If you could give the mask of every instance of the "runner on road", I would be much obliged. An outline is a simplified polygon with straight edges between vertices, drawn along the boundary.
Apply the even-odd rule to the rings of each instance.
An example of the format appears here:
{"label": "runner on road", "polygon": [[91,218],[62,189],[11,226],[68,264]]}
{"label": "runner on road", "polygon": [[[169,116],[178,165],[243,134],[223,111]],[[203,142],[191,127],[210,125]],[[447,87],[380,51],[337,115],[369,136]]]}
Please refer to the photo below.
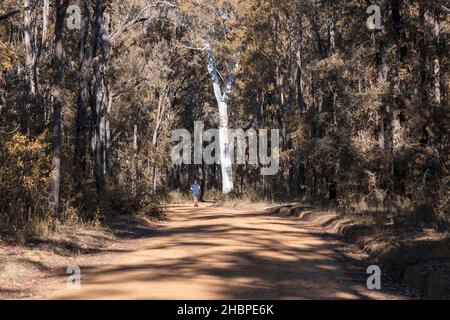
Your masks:
{"label": "runner on road", "polygon": [[201,192],[201,188],[199,184],[198,185],[197,180],[196,179],[192,185],[191,184],[191,189],[190,187],[193,197],[193,203],[194,207],[198,207],[198,200]]}

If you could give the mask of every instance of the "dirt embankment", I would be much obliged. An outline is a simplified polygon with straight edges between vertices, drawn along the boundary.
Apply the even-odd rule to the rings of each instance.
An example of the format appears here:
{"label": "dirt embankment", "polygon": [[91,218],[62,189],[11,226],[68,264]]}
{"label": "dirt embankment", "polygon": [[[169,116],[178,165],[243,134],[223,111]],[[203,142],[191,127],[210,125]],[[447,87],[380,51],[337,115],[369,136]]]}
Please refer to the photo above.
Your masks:
{"label": "dirt embankment", "polygon": [[400,281],[419,292],[424,299],[450,299],[450,235],[435,232],[431,227],[405,226],[398,227],[391,221],[385,221],[381,222],[372,216],[363,215],[356,217],[340,217],[333,212],[315,209],[297,204],[274,207],[264,211],[268,214],[273,214],[297,219],[303,223],[320,228],[321,231],[335,235],[349,244],[354,245],[365,253],[365,259],[369,262],[378,265],[389,274],[390,278]]}

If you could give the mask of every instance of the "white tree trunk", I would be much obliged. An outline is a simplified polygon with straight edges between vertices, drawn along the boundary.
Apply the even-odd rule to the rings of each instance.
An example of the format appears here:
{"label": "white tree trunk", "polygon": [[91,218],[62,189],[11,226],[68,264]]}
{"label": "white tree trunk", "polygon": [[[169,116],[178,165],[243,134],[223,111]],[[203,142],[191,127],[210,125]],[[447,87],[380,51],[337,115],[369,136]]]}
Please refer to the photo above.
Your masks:
{"label": "white tree trunk", "polygon": [[169,89],[166,86],[160,93],[156,118],[155,121],[155,126],[153,132],[151,148],[152,150],[152,194],[156,194],[157,182],[157,152],[159,133],[160,128],[165,114],[165,109],[167,101],[166,102]]}
{"label": "white tree trunk", "polygon": [[435,40],[436,50],[436,56],[434,60],[434,96],[435,102],[439,107],[441,104],[441,79],[440,72],[441,74],[440,67],[440,34],[441,28],[439,18],[438,16],[435,16],[434,21]]}
{"label": "white tree trunk", "polygon": [[135,197],[137,193],[136,180],[137,182],[137,159],[138,147],[137,142],[138,136],[137,138],[138,133],[138,129],[137,125],[134,125],[133,138],[133,147],[132,166],[132,175],[131,179],[132,185],[131,184],[132,189],[132,193]]}
{"label": "white tree trunk", "polygon": [[229,150],[228,131],[228,126],[227,105],[224,101],[218,102],[220,118],[219,133],[220,156],[222,179],[222,193],[227,194],[233,191],[233,187],[231,155],[232,150]]}
{"label": "white tree trunk", "polygon": [[43,19],[42,31],[41,44],[41,50],[45,50],[48,37],[49,14],[50,8],[50,1],[48,0],[44,0],[43,3],[42,17]]}
{"label": "white tree trunk", "polygon": [[208,70],[212,80],[215,97],[218,104],[219,112],[219,135],[220,159],[222,178],[222,193],[227,194],[233,191],[233,179],[232,168],[231,153],[234,150],[229,150],[228,127],[228,108],[227,101],[229,98],[234,80],[232,76],[228,74],[226,88],[223,96],[220,86],[220,82],[214,56],[210,47],[207,48],[208,56]]}
{"label": "white tree trunk", "polygon": [[36,86],[34,72],[34,67],[36,58],[35,55],[34,37],[32,33],[32,18],[30,5],[29,0],[24,0],[24,40],[26,52],[27,79],[31,96],[35,97],[34,96],[36,92]]}

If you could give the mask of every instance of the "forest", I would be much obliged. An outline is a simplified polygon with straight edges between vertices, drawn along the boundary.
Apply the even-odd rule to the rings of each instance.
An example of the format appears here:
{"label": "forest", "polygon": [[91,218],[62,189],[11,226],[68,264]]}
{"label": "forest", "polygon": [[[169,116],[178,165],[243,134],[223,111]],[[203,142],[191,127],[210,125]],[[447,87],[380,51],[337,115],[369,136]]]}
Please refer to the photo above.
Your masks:
{"label": "forest", "polygon": [[[331,208],[343,216],[368,213],[382,217],[393,216],[396,223],[419,219],[427,220],[438,232],[448,230],[450,223],[449,47],[450,23],[448,2],[444,0],[294,0],[170,0],[164,1],[142,0],[2,0],[0,4],[0,232],[2,237],[27,239],[71,220],[101,219],[107,215],[135,213],[157,216],[163,201],[169,201],[172,192],[189,194],[189,185],[197,178],[205,199],[243,199],[277,201],[297,200]],[[259,163],[231,163],[224,152],[228,139],[222,128],[249,130],[258,134],[276,129],[279,134],[279,170],[273,175],[261,175]],[[174,163],[171,158],[174,130],[185,129],[193,135],[195,122],[202,122],[205,129],[218,128],[219,163],[193,163]]]}

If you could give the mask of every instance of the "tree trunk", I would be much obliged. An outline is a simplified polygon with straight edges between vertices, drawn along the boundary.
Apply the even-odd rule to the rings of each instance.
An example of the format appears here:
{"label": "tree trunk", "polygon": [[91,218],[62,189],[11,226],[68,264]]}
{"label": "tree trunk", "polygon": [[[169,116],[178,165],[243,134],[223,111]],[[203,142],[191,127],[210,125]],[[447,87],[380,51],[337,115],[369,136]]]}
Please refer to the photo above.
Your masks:
{"label": "tree trunk", "polygon": [[325,56],[325,50],[321,39],[320,34],[319,28],[316,16],[314,15],[312,19],[311,20],[312,28],[314,32],[316,42],[317,46],[317,50],[319,58],[319,59],[323,59]]}
{"label": "tree trunk", "polygon": [[110,49],[109,26],[109,15],[99,0],[97,9],[104,12],[98,39],[101,51],[101,58],[97,66],[96,79],[94,90],[93,101],[95,101],[94,105],[91,106],[92,109],[93,129],[95,139],[93,144],[94,148],[93,152],[94,174],[96,181],[97,191],[103,190],[105,184],[106,172],[106,147],[107,143],[106,138],[106,119],[108,115],[109,102],[108,100],[110,96],[108,84],[108,76]]}
{"label": "tree trunk", "polygon": [[48,37],[48,28],[49,16],[50,4],[50,0],[43,0],[43,8],[42,12],[43,18],[42,34],[41,39],[41,51],[45,49]]}
{"label": "tree trunk", "polygon": [[387,79],[388,68],[386,58],[385,46],[385,42],[386,34],[384,25],[383,25],[381,30],[376,32],[374,36],[375,38],[375,45],[377,49],[376,59],[377,64],[378,76],[378,81],[381,82],[386,81]]}
{"label": "tree trunk", "polygon": [[229,150],[228,127],[228,107],[227,102],[229,98],[234,81],[234,77],[230,74],[228,75],[226,88],[224,93],[222,96],[219,77],[214,56],[211,48],[207,48],[208,58],[208,70],[213,83],[214,94],[219,107],[219,134],[220,156],[222,179],[222,193],[227,194],[233,191],[233,179],[231,157],[231,150]]}
{"label": "tree trunk", "polygon": [[434,101],[437,106],[441,106],[441,81],[440,68],[441,48],[440,35],[441,29],[439,15],[437,11],[434,16],[434,22],[435,40],[436,50],[434,62]]}
{"label": "tree trunk", "polygon": [[164,88],[160,93],[159,97],[157,113],[155,121],[155,126],[153,131],[152,140],[152,148],[151,152],[152,160],[152,193],[155,194],[157,185],[157,149],[158,143],[159,131],[165,112],[165,106],[167,95],[167,88]]}
{"label": "tree trunk", "polygon": [[425,25],[426,5],[423,1],[419,1],[419,34],[418,32],[419,38],[419,49],[420,59],[419,57],[420,65],[420,72],[419,70],[420,78],[420,86],[419,90],[420,94],[420,99],[423,107],[427,107],[428,103],[427,76],[427,64],[426,66],[427,59],[427,55],[425,41]]}
{"label": "tree trunk", "polygon": [[207,168],[204,163],[202,163],[201,168],[202,175],[201,184],[201,190],[200,201],[203,202],[205,201],[205,193],[208,187],[208,179]]}
{"label": "tree trunk", "polygon": [[26,119],[24,122],[25,130],[30,137],[31,131],[32,122],[31,115],[32,117],[31,111],[36,103],[36,89],[37,85],[36,82],[37,78],[36,73],[36,52],[35,33],[34,35],[35,27],[34,29],[35,19],[31,17],[33,12],[30,6],[30,0],[24,0],[24,10],[23,14],[24,20],[23,22],[24,26],[24,39],[26,59],[26,83],[27,87],[25,91],[26,99]]}
{"label": "tree trunk", "polygon": [[228,125],[227,104],[223,101],[218,100],[220,121],[219,128],[220,159],[221,163],[222,183],[222,193],[226,194],[230,193],[233,189],[232,170],[232,166],[229,147],[228,134]]}
{"label": "tree trunk", "polygon": [[61,168],[61,154],[62,132],[62,99],[61,94],[62,89],[61,87],[63,67],[63,45],[62,32],[66,8],[65,4],[61,4],[61,0],[56,0],[55,5],[56,10],[55,33],[54,58],[55,72],[52,94],[54,102],[53,119],[52,144],[52,165],[49,200],[49,208],[54,217],[60,217],[59,212],[60,184]]}
{"label": "tree trunk", "polygon": [[75,157],[75,163],[77,170],[77,180],[87,172],[86,163],[87,135],[87,107],[90,102],[92,103],[93,100],[90,94],[90,90],[92,81],[92,68],[93,58],[96,56],[99,36],[102,25],[104,8],[103,4],[103,0],[98,0],[95,12],[95,20],[93,26],[92,34],[90,42],[87,48],[85,47],[89,33],[89,1],[84,0],[83,26],[81,34],[80,45],[81,52],[80,57],[79,84],[79,93],[77,107],[76,130]]}
{"label": "tree trunk", "polygon": [[[374,32],[374,40],[377,51],[376,58],[376,64],[378,72],[378,76],[377,81],[381,84],[387,80],[388,72],[388,67],[387,63],[385,46],[386,32],[384,25],[382,23],[382,29]],[[385,120],[386,108],[385,104],[388,102],[382,100],[380,110],[378,110],[377,122],[378,128],[378,144],[381,151],[384,152],[385,150]]]}
{"label": "tree trunk", "polygon": [[402,20],[401,19],[401,5],[400,0],[391,0],[391,8],[392,15],[391,19],[394,45],[394,55],[390,83],[390,96],[383,104],[384,108],[382,109],[384,132],[384,154],[383,176],[385,183],[384,187],[387,191],[389,196],[391,196],[394,189],[394,143],[393,130],[394,114],[396,113],[399,91],[399,64],[401,59],[400,40]]}
{"label": "tree trunk", "polygon": [[136,196],[137,192],[136,182],[137,180],[137,155],[138,151],[137,138],[138,140],[137,133],[138,129],[137,125],[134,125],[133,136],[133,146],[132,151],[133,149],[132,162],[132,175],[131,180],[132,192],[133,196]]}
{"label": "tree trunk", "polygon": [[335,52],[335,41],[336,43],[335,34],[335,24],[333,16],[328,19],[327,34],[328,32],[328,51],[327,53],[329,58],[333,56]]}
{"label": "tree trunk", "polygon": [[302,52],[303,46],[302,48],[303,42],[303,29],[302,16],[300,12],[298,18],[299,22],[299,26],[297,42],[297,49],[296,56],[297,68],[296,75],[297,97],[297,106],[300,112],[302,113],[304,109],[303,78],[303,72],[302,67],[303,59]]}

